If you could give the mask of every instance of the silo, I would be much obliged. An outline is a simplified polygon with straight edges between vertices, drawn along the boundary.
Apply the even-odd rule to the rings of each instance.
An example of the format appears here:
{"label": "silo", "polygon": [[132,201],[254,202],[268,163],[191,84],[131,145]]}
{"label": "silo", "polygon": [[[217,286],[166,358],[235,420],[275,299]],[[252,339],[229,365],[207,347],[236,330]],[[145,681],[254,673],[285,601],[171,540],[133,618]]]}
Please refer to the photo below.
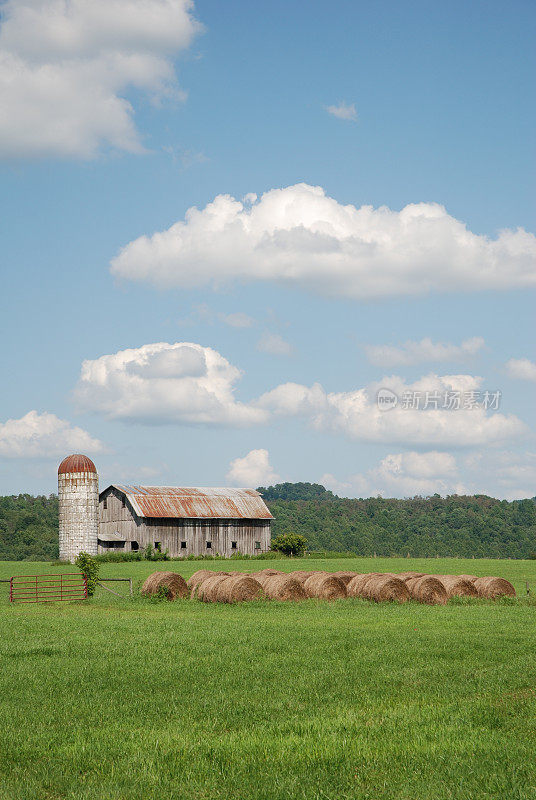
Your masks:
{"label": "silo", "polygon": [[94,464],[87,456],[76,454],[63,459],[58,469],[59,529],[59,556],[61,560],[73,562],[82,550],[93,556],[97,554],[98,527],[99,521],[99,502],[98,475]]}

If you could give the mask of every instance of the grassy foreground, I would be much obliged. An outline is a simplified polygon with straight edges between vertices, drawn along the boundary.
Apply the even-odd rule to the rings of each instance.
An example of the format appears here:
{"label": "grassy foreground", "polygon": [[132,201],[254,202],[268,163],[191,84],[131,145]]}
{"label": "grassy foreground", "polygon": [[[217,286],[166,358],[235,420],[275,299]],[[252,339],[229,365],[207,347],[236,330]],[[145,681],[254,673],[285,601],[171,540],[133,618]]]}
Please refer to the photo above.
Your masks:
{"label": "grassy foreground", "polygon": [[[377,605],[356,599],[328,603],[312,600],[301,604],[259,603],[229,606],[180,601],[173,603],[120,599],[101,591],[89,603],[9,606],[6,585],[1,583],[0,698],[0,798],[23,800],[163,800],[168,797],[183,800],[344,800],[348,799],[460,800],[536,798],[534,751],[536,743],[536,607],[531,600],[457,601],[443,607]],[[309,561],[275,561],[277,569],[419,570],[501,575],[512,581],[521,595],[527,580],[536,594],[536,562],[391,559]],[[102,576],[131,576],[139,581],[156,568],[177,570],[186,577],[200,567],[248,570],[270,566],[271,562],[135,563],[101,565]],[[63,570],[40,563],[2,562],[0,576]],[[124,584],[109,585],[119,592],[127,591]]]}

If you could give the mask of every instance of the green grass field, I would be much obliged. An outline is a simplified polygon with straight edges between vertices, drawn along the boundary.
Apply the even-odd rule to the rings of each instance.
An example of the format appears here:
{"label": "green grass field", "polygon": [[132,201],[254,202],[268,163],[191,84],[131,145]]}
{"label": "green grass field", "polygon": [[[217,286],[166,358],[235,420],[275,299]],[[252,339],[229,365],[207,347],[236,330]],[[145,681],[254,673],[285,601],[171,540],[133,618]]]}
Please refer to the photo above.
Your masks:
{"label": "green grass field", "polygon": [[[329,603],[311,600],[298,604],[259,602],[238,606],[213,605],[183,600],[172,603],[115,597],[100,590],[91,602],[41,605],[9,605],[7,584],[0,584],[1,646],[0,799],[19,800],[164,800],[169,797],[187,800],[343,800],[350,799],[457,800],[536,798],[535,750],[536,742],[536,603],[525,595],[526,581],[536,596],[536,561],[378,559],[269,561],[104,564],[102,576],[131,576],[138,582],[155,569],[173,569],[187,577],[200,567],[250,570],[264,567],[370,571],[417,569],[428,572],[494,574],[513,581],[520,599],[452,601],[445,607],[378,605],[355,599]],[[64,570],[41,563],[1,562],[0,577]],[[127,593],[127,584],[109,584],[114,590]]]}

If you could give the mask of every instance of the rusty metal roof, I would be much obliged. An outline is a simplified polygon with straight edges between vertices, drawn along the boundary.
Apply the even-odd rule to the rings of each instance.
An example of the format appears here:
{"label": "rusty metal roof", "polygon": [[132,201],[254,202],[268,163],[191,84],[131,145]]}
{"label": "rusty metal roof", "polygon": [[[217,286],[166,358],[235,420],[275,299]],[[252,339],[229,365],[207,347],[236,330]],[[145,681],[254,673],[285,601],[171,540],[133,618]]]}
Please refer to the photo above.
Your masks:
{"label": "rusty metal roof", "polygon": [[89,472],[96,473],[97,471],[94,464],[90,458],[81,454],[74,454],[63,459],[58,468],[58,474],[78,473]]}
{"label": "rusty metal roof", "polygon": [[112,486],[125,495],[137,516],[148,518],[241,519],[269,519],[273,518],[259,493],[255,489],[241,488],[172,487],[163,487],[113,484]]}

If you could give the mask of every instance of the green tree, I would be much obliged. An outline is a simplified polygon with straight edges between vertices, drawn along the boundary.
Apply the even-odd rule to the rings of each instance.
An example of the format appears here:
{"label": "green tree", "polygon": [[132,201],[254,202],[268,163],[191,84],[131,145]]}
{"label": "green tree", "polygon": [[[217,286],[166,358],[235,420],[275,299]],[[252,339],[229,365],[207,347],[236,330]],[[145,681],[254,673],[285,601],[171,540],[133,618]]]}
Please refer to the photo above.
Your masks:
{"label": "green tree", "polygon": [[290,532],[280,535],[273,540],[271,544],[271,550],[278,551],[286,555],[297,556],[301,556],[304,552],[307,545],[307,540],[304,536]]}
{"label": "green tree", "polygon": [[292,483],[287,482],[268,487],[260,487],[257,489],[265,501],[278,500],[311,500],[316,499],[329,500],[335,497],[332,492],[321,485],[304,482]]}

